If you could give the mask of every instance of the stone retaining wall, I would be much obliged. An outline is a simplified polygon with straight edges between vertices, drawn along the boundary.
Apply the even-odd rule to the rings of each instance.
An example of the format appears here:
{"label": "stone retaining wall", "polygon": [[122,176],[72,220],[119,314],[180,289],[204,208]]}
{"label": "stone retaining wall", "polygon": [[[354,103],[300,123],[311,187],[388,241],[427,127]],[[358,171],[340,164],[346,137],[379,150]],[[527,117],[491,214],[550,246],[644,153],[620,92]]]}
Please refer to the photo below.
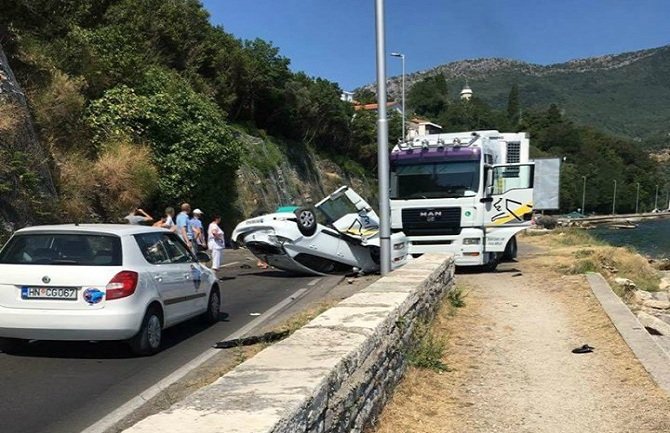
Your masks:
{"label": "stone retaining wall", "polygon": [[423,256],[371,285],[325,312],[286,339],[265,349],[212,384],[201,389],[168,410],[145,419],[125,432],[152,433],[161,431],[175,433],[240,433],[359,432],[374,422],[406,368],[405,350],[409,347],[416,322],[432,317],[443,296],[453,287],[454,264],[451,256],[430,254]]}

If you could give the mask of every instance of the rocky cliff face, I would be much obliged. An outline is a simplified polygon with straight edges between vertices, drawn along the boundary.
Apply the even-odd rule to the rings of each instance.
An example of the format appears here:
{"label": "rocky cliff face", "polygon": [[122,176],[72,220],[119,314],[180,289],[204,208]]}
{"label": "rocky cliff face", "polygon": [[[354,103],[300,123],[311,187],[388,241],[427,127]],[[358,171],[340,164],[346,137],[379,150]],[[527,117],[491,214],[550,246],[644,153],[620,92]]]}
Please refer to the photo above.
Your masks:
{"label": "rocky cliff face", "polygon": [[268,138],[262,138],[239,132],[238,137],[245,145],[243,163],[237,174],[237,184],[238,200],[236,206],[239,210],[240,218],[246,218],[257,209],[272,211],[281,205],[312,206],[342,185],[348,185],[373,204],[376,199],[376,189],[371,176],[367,176],[363,173],[354,173],[326,158],[315,154],[312,149],[299,143],[284,143]]}
{"label": "rocky cliff face", "polygon": [[0,231],[6,232],[17,226],[21,226],[50,218],[50,210],[56,196],[56,190],[49,166],[50,159],[40,144],[32,122],[25,95],[14,75],[1,45],[0,47]]}

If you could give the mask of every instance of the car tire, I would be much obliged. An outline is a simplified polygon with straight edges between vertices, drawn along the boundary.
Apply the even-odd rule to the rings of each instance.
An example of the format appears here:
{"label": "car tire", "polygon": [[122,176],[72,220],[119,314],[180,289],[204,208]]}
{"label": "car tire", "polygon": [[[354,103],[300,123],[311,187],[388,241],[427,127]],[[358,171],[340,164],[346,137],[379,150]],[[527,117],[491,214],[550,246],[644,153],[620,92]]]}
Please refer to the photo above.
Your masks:
{"label": "car tire", "polygon": [[135,355],[142,356],[148,356],[157,353],[160,349],[162,337],[162,315],[158,307],[150,307],[147,311],[143,319],[140,329],[136,335],[128,341],[132,351]]}
{"label": "car tire", "polygon": [[220,293],[218,287],[213,287],[210,292],[207,305],[207,309],[205,313],[203,313],[201,317],[204,323],[209,324],[214,324],[219,321],[220,313],[221,300]]}
{"label": "car tire", "polygon": [[305,236],[312,236],[316,232],[317,226],[316,216],[314,212],[310,209],[301,208],[296,210],[295,213],[297,219],[296,222],[298,226],[299,231]]}
{"label": "car tire", "polygon": [[517,243],[516,236],[513,236],[508,242],[505,249],[502,257],[502,261],[508,262],[516,259],[518,251],[518,247]]}
{"label": "car tire", "polygon": [[3,353],[7,353],[9,354],[17,352],[24,348],[28,342],[27,340],[15,338],[6,338],[2,337],[0,340],[0,349]]}

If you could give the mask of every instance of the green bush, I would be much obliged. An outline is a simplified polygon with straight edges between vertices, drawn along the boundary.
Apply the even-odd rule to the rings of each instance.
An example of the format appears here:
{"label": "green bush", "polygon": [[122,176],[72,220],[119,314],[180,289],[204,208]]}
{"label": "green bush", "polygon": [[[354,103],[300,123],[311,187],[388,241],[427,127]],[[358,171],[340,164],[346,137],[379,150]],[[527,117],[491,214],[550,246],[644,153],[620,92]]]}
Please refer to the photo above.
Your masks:
{"label": "green bush", "polygon": [[147,71],[142,85],[135,89],[122,85],[107,91],[102,98],[91,103],[87,115],[87,122],[94,132],[94,143],[100,149],[111,136],[127,135],[137,142],[146,142],[153,151],[154,160],[159,170],[159,200],[166,203],[175,203],[185,200],[193,201],[210,211],[221,212],[225,203],[231,199],[234,175],[240,161],[240,146],[226,122],[226,114],[212,101],[196,92],[178,74],[157,68]]}
{"label": "green bush", "polygon": [[419,337],[408,354],[408,360],[410,364],[418,368],[434,370],[435,371],[449,371],[449,367],[444,363],[443,359],[446,349],[446,341],[443,337],[435,335],[433,331],[423,325],[417,327],[415,335]]}

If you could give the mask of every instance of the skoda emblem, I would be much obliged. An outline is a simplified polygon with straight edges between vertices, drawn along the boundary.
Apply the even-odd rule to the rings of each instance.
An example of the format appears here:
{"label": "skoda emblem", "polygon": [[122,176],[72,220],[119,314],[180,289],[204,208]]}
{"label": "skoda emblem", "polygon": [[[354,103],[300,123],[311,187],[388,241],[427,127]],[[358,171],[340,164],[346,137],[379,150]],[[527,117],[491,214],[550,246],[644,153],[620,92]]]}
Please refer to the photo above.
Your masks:
{"label": "skoda emblem", "polygon": [[51,280],[49,276],[43,276],[42,278],[42,282],[46,284],[50,283]]}

